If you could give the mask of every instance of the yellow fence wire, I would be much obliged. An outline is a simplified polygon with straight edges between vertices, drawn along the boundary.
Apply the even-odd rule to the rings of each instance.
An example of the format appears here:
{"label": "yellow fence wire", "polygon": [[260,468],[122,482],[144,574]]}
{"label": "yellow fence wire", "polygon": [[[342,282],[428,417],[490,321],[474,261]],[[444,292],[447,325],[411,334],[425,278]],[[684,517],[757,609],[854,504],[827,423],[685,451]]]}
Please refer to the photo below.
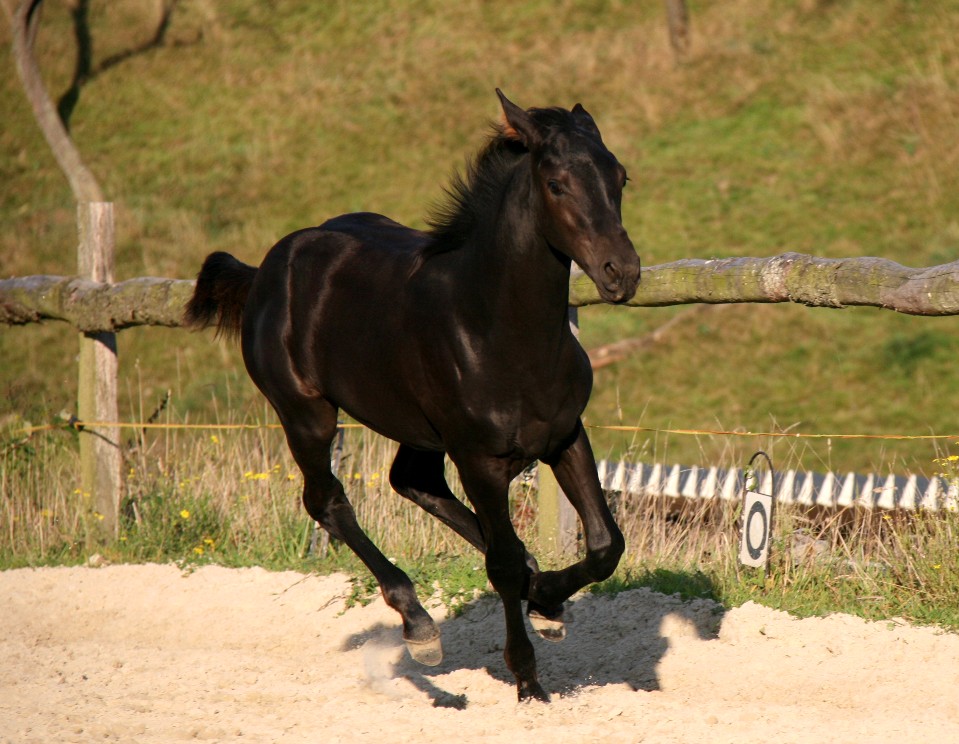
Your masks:
{"label": "yellow fence wire", "polygon": [[[959,434],[929,434],[917,435],[895,434],[842,433],[760,432],[734,430],[662,428],[622,425],[587,424],[586,428],[590,429],[630,433],[642,433],[705,436],[754,437],[806,439],[853,439],[876,440],[938,440],[959,439]],[[84,422],[72,418],[66,421],[23,427],[15,432],[26,436],[45,431],[65,429],[82,430],[86,428],[95,429],[115,428],[195,430],[241,430],[280,429],[281,425],[277,423],[228,424],[224,423],[168,423],[146,422]],[[360,423],[341,423],[339,427],[345,429],[364,428]]]}

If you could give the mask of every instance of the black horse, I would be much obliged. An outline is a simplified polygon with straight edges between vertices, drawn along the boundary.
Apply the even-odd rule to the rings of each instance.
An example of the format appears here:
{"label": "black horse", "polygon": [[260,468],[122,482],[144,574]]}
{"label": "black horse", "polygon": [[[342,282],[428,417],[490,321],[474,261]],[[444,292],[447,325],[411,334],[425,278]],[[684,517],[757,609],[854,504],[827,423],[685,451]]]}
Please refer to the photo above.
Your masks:
{"label": "black horse", "polygon": [[[497,90],[505,118],[463,178],[454,180],[448,204],[424,233],[370,213],[343,215],[280,239],[257,269],[219,251],[206,258],[185,315],[188,324],[239,336],[249,375],[275,409],[305,480],[303,499],[308,514],[360,557],[377,579],[386,602],[402,616],[404,639],[414,660],[437,665],[442,657],[438,628],[418,600],[410,579],[381,553],[360,528],[342,486],[331,471],[329,454],[340,408],[376,432],[401,443],[389,476],[393,489],[445,523],[485,555],[487,576],[503,602],[506,620],[505,662],[517,679],[519,699],[549,699],[537,678],[534,651],[523,624],[522,599],[534,629],[550,641],[565,637],[561,608],[574,592],[613,573],[625,543],[605,501],[581,418],[593,384],[590,363],[566,322],[571,261],[576,261],[596,284],[604,301],[622,303],[634,296],[641,264],[621,220],[621,198],[627,172],[604,144],[594,120],[583,107],[522,110]],[[541,572],[512,528],[507,489],[513,478],[536,459],[550,466],[583,523],[586,557],[563,570]],[[457,466],[471,509],[455,498],[444,479],[444,453]]]}

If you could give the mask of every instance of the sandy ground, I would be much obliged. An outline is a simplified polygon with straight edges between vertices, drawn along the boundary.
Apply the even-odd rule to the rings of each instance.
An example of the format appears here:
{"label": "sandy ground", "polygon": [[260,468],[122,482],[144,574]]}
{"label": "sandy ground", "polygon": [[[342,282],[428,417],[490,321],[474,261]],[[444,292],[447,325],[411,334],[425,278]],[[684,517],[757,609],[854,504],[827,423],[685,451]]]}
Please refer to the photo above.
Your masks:
{"label": "sandy ground", "polygon": [[484,598],[459,617],[441,621],[446,658],[439,668],[419,667],[404,654],[396,616],[380,600],[344,611],[347,578],[204,567],[188,575],[170,565],[0,571],[0,742],[150,742],[213,741],[286,742],[523,741],[530,735],[551,742],[696,742],[959,742],[959,636],[895,622],[870,623],[848,616],[801,620],[752,604],[726,613],[707,601],[686,602],[638,589],[612,598],[585,596],[572,602],[568,639],[557,645],[535,639],[543,683],[554,702],[519,705],[502,657],[502,616],[496,600]]}

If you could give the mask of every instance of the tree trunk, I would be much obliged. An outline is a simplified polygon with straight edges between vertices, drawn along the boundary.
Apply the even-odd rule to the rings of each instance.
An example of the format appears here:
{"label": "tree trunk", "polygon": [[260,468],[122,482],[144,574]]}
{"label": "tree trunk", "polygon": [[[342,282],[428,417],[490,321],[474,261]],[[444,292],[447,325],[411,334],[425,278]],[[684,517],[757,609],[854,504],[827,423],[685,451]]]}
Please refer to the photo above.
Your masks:
{"label": "tree trunk", "polygon": [[92,173],[85,166],[56,108],[45,89],[33,49],[39,18],[42,0],[23,0],[13,14],[13,57],[26,95],[43,134],[61,169],[67,178],[77,202],[101,202],[105,199],[99,185]]}

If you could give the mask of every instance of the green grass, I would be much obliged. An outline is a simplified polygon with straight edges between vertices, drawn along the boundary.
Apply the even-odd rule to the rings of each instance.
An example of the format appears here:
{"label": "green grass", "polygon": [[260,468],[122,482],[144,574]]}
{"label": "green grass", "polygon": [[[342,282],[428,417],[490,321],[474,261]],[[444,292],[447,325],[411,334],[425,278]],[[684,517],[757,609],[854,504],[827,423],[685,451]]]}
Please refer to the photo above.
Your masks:
{"label": "green grass", "polygon": [[[82,91],[70,129],[117,211],[117,276],[193,277],[207,252],[225,249],[254,264],[281,235],[345,211],[370,209],[420,228],[452,171],[478,148],[496,111],[495,85],[525,106],[582,103],[595,115],[611,148],[631,170],[623,220],[647,266],[686,257],[769,256],[791,250],[829,257],[879,255],[913,267],[953,261],[959,252],[959,172],[955,137],[959,116],[959,4],[873,1],[690,2],[694,47],[685,63],[676,64],[669,49],[661,4],[589,0],[410,4],[387,0],[288,4],[179,2],[164,44],[96,75]],[[587,422],[662,428],[916,434],[957,432],[952,400],[959,385],[959,329],[954,318],[911,318],[879,310],[740,305],[686,315],[661,343],[597,374]],[[114,560],[179,560],[317,568],[303,553],[308,527],[291,484],[281,481],[291,466],[280,435],[223,437],[230,456],[215,455],[207,438],[168,434],[151,440],[152,455],[138,455],[132,497],[141,516],[127,516],[125,539],[111,548]],[[874,558],[901,566],[875,575],[838,566],[782,569],[770,586],[753,583],[721,560],[708,532],[679,531],[699,546],[686,553],[665,540],[671,523],[663,513],[632,539],[628,576],[682,592],[707,577],[717,598],[733,603],[756,595],[800,613],[840,607],[955,624],[955,575],[931,566],[956,566],[933,532],[921,558],[893,549],[892,535],[863,537]],[[72,198],[25,105],[9,55],[9,30],[0,23],[0,265],[3,275],[75,274],[76,215]],[[233,347],[176,329],[125,330],[119,337],[121,418],[141,421],[172,388],[170,415],[177,421],[272,421]],[[0,563],[6,566],[85,561],[83,526],[76,516],[75,440],[57,433],[4,449]],[[742,467],[756,448],[769,451],[777,467],[933,473],[935,459],[956,452],[957,443],[791,440],[593,431],[596,455]],[[0,329],[0,424],[6,432],[76,409],[76,333],[64,325]],[[351,493],[369,507],[364,517],[400,520],[407,537],[389,546],[419,565],[426,550],[460,561],[461,548],[446,532],[420,522],[394,497],[360,477]],[[153,5],[117,0],[90,8],[95,63],[151,37]],[[649,333],[684,309],[593,308],[581,311],[582,338],[587,347]],[[48,0],[38,41],[41,67],[55,96],[69,85],[75,52],[66,3]],[[927,539],[924,524],[899,526],[903,544]],[[284,471],[261,481],[242,474],[270,472],[278,462]],[[182,451],[206,453],[201,464]]]}
{"label": "green grass", "polygon": [[[913,266],[952,261],[959,251],[959,179],[953,135],[959,120],[959,16],[947,4],[931,9],[895,2],[691,3],[695,46],[685,64],[674,64],[660,6],[629,3],[537,0],[498,6],[335,2],[277,9],[243,0],[211,5],[178,4],[165,44],[97,74],[83,90],[70,124],[78,144],[118,210],[118,279],[141,275],[192,277],[206,252],[223,248],[254,264],[282,234],[348,210],[371,209],[421,227],[451,173],[480,145],[488,119],[497,116],[494,85],[526,104],[585,102],[634,178],[624,204],[624,220],[647,266],[686,257],[773,255],[789,249],[830,257],[879,255]],[[653,427],[762,430],[790,426],[813,432],[952,434],[956,426],[941,398],[959,387],[959,368],[950,363],[959,335],[954,319],[907,318],[880,311],[743,306],[680,324],[663,343],[597,375],[589,421]],[[7,74],[0,77],[0,163],[3,273],[74,273],[75,230],[72,199],[23,101],[8,55],[0,55]],[[137,407],[128,390],[142,391],[148,406],[182,375],[192,382],[174,404],[199,417],[210,415],[208,388],[220,387],[224,368],[243,377],[237,350],[211,343],[209,336],[140,328],[120,337],[123,411]],[[73,334],[66,328],[32,327],[0,331],[0,384],[13,414],[37,420],[74,407]],[[810,443],[798,453],[803,466],[861,470],[890,466],[923,472],[942,451],[928,444],[859,442]],[[150,37],[155,19],[141,2],[122,0],[90,11],[95,64]],[[582,312],[583,342],[590,346],[651,331],[681,309],[590,308]],[[72,71],[72,35],[64,6],[49,4],[39,38],[42,69],[54,94],[65,89]],[[672,437],[665,454],[680,462],[698,463],[720,451],[749,449],[753,444]],[[596,449],[619,457],[632,443],[622,435],[598,435]],[[238,379],[231,405],[255,407],[259,393]]]}

